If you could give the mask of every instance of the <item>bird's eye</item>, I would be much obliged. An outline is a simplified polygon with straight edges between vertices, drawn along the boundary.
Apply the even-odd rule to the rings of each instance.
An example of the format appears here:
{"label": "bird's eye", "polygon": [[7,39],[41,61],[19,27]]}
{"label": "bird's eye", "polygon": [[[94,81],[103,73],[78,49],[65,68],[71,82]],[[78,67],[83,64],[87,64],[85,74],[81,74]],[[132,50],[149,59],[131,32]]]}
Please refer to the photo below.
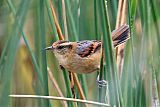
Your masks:
{"label": "bird's eye", "polygon": [[58,46],[57,49],[63,49],[65,47],[63,46]]}

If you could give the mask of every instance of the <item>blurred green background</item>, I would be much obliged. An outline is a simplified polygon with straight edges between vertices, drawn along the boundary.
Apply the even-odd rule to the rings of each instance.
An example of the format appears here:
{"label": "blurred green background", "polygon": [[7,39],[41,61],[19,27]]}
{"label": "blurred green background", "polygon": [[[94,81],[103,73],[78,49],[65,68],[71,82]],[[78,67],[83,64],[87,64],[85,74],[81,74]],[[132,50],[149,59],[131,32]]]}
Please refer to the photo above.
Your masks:
{"label": "blurred green background", "polygon": [[[49,46],[54,42],[58,40],[58,36],[53,19],[50,6],[50,0],[1,0],[0,3],[0,73],[0,107],[45,107],[50,106],[61,107],[62,103],[59,101],[37,99],[11,98],[7,95],[14,94],[26,94],[43,95],[58,96],[57,92],[51,81],[47,75],[47,66],[49,67],[61,90],[65,98],[66,97],[70,97],[68,94],[67,85],[65,80],[65,73],[59,67],[57,61],[52,52],[46,52],[42,50],[46,47]],[[119,78],[117,74],[113,79],[105,78],[109,83],[110,88],[110,81],[117,80],[117,88],[113,92],[118,92],[118,96],[116,104],[117,106],[128,107],[159,107],[160,83],[160,73],[159,75],[160,67],[160,27],[160,16],[159,12],[160,8],[160,0],[129,0],[127,3],[126,23],[130,26],[131,34],[131,39],[128,41],[124,50],[124,63],[121,78]],[[105,10],[105,6],[101,7],[100,2],[104,4],[104,0],[52,0],[63,35],[71,41],[101,39],[101,36],[105,36],[104,33],[102,20],[106,11],[101,14],[101,8]],[[101,95],[97,86],[96,79],[99,72],[95,72],[90,74],[77,74],[87,100],[99,101],[107,103],[109,101],[100,101],[101,98],[111,97],[111,94],[105,95],[107,94]],[[110,28],[106,28],[111,31],[115,30],[118,7],[118,0],[107,0],[107,11],[109,18],[109,24]],[[109,70],[104,67],[105,77],[110,76]],[[74,106],[70,103],[67,103],[69,107]],[[109,65],[116,65],[114,60],[114,64],[110,62]],[[76,89],[77,99],[79,95]],[[66,26],[68,33],[64,30]],[[109,88],[109,94],[111,91],[112,89]],[[66,15],[64,18],[64,9]],[[79,107],[84,105],[78,104]],[[67,23],[67,26],[65,24],[65,19]],[[113,51],[109,48],[109,52]],[[115,57],[115,53],[111,56]],[[66,75],[68,75],[67,71]]]}

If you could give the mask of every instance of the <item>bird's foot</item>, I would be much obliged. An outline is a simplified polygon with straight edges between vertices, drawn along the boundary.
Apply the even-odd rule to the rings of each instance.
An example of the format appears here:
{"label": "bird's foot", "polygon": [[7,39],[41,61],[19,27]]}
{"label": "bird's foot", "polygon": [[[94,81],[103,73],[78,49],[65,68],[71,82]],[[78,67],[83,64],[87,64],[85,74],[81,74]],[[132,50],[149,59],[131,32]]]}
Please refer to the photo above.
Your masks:
{"label": "bird's foot", "polygon": [[97,83],[99,88],[106,87],[108,83],[107,82],[106,80],[97,80]]}
{"label": "bird's foot", "polygon": [[108,83],[107,81],[102,79],[100,80],[99,76],[98,74],[97,80],[96,80],[99,88],[106,87],[107,87]]}

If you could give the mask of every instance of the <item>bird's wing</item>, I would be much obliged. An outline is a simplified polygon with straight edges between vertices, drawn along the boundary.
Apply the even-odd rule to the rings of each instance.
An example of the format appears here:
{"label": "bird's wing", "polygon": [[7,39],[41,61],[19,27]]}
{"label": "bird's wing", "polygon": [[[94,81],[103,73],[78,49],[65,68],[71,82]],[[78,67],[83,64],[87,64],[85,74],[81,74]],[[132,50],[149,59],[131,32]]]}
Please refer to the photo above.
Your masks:
{"label": "bird's wing", "polygon": [[87,57],[91,55],[101,49],[101,41],[94,40],[90,41],[89,40],[87,41],[86,39],[85,41],[81,41],[77,42],[77,54],[82,57]]}

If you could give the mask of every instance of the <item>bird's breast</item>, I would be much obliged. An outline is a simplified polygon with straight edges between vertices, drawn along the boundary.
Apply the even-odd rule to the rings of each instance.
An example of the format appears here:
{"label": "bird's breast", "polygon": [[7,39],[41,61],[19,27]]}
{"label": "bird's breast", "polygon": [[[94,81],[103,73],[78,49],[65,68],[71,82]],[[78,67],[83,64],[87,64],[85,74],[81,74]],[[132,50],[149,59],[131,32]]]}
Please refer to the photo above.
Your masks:
{"label": "bird's breast", "polygon": [[63,55],[55,54],[55,55],[57,58],[60,64],[61,65],[69,71],[71,72],[80,73],[88,73],[96,71],[99,68],[100,64],[101,54],[102,53],[98,52],[92,55],[87,57],[83,57],[83,58],[81,57],[77,54],[69,54]]}

